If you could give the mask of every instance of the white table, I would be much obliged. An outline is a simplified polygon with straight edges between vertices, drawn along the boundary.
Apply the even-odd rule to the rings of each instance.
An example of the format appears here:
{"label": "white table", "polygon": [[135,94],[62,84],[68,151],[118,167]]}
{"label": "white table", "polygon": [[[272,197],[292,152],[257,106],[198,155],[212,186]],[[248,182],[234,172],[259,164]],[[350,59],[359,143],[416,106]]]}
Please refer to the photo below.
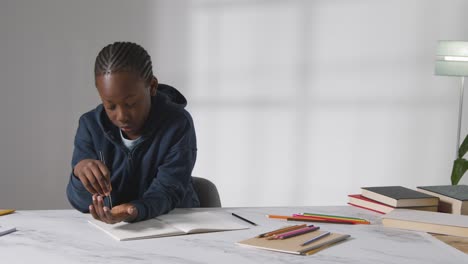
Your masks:
{"label": "white table", "polygon": [[[89,215],[72,210],[18,211],[13,214],[0,217],[0,224],[16,226],[17,232],[0,237],[0,263],[127,263],[260,263],[396,263],[400,264],[435,263],[445,264],[456,263],[468,263],[467,255],[424,233],[385,228],[381,226],[379,214],[348,206],[332,206],[334,207],[246,208],[227,208],[217,209],[236,213],[259,224],[246,230],[199,234],[121,242],[117,241],[88,223]],[[234,243],[283,226],[285,221],[265,218],[265,214],[290,214],[302,212],[337,214],[365,218],[371,221],[373,225],[320,224],[322,230],[351,234],[351,238],[347,241],[331,247],[311,256],[300,256],[242,247]]]}

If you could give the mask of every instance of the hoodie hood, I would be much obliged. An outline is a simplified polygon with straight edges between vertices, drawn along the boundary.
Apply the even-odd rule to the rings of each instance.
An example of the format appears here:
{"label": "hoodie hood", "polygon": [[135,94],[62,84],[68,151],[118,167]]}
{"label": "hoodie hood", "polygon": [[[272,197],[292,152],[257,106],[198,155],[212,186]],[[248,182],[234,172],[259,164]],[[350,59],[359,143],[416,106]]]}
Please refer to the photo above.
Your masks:
{"label": "hoodie hood", "polygon": [[161,93],[162,95],[166,96],[169,102],[183,108],[187,105],[187,101],[185,97],[175,88],[171,86],[164,84],[160,84],[158,85],[157,94]]}
{"label": "hoodie hood", "polygon": [[[164,122],[169,117],[176,112],[184,111],[184,109],[187,104],[186,98],[174,87],[164,84],[159,84],[158,86],[156,95],[151,97],[151,107],[149,116],[144,125],[142,136],[144,138],[149,136],[155,132],[160,124]],[[106,113],[102,104],[101,104],[95,109],[99,125],[108,138],[110,140],[120,144],[120,133],[119,128],[110,121]]]}

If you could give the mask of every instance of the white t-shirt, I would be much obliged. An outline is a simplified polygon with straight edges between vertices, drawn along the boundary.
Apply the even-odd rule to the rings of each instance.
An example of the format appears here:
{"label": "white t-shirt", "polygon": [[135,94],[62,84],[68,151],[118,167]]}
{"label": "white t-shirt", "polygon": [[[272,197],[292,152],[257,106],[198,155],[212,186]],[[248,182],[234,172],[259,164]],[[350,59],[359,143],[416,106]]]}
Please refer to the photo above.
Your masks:
{"label": "white t-shirt", "polygon": [[140,139],[142,137],[138,137],[137,139],[132,140],[125,138],[125,137],[122,132],[123,131],[119,130],[120,132],[120,133],[122,140],[123,144],[130,150],[134,149],[133,148]]}

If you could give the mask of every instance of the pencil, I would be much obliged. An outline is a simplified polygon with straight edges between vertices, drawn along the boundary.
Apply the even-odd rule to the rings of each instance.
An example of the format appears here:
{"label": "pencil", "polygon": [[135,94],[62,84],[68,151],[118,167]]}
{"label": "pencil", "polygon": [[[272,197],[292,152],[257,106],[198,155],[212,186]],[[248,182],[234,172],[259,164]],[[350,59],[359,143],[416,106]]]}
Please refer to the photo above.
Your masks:
{"label": "pencil", "polygon": [[257,224],[253,222],[238,215],[234,213],[232,213],[232,215],[242,220],[251,224],[255,226],[257,226]]}
{"label": "pencil", "polygon": [[318,230],[321,227],[311,225],[309,226],[288,232],[275,235],[267,238],[267,239],[271,240],[272,239],[285,239],[293,237],[300,235]]}
{"label": "pencil", "polygon": [[304,246],[316,241],[322,238],[331,234],[330,232],[327,232],[323,233],[308,240],[301,244],[301,246]]}
{"label": "pencil", "polygon": [[290,216],[274,215],[265,215],[269,218],[276,219],[286,219],[290,217]]}
{"label": "pencil", "polygon": [[314,216],[330,218],[346,219],[353,220],[369,222],[369,221],[365,219],[352,217],[344,216],[329,215],[323,214],[307,213],[303,213],[304,216]]}
{"label": "pencil", "polygon": [[278,234],[294,230],[302,228],[307,226],[305,225],[307,224],[303,224],[299,225],[296,225],[284,227],[279,229],[275,230],[265,233],[261,234],[257,236],[258,238],[267,237]]}
{"label": "pencil", "polygon": [[369,224],[371,223],[366,220],[358,220],[342,218],[327,217],[317,216],[304,215],[298,214],[294,214],[293,217],[297,217],[302,218],[300,217],[306,218],[322,220],[340,221],[343,222],[351,222],[355,224]]}
{"label": "pencil", "polygon": [[305,218],[293,217],[289,217],[285,219],[288,221],[295,221],[312,222],[318,222],[327,223],[344,224],[355,224],[354,222],[344,221],[331,220],[319,219]]}
{"label": "pencil", "polygon": [[293,217],[303,219],[320,220],[328,221],[341,222],[345,222],[356,223],[356,221],[347,220],[341,219],[331,218],[327,218],[311,216],[295,215],[293,215]]}
{"label": "pencil", "polygon": [[319,218],[308,216],[292,216],[274,215],[267,215],[268,218],[277,219],[281,219],[291,221],[295,221],[314,222],[332,223],[351,224],[357,224],[355,223],[357,222],[334,219],[329,219]]}
{"label": "pencil", "polygon": [[[105,159],[102,151],[99,151],[100,159],[101,162],[105,165],[106,165]],[[112,199],[110,194],[106,197],[108,197],[109,204],[109,208],[112,209],[113,205],[112,204]],[[109,184],[111,184],[110,181]]]}

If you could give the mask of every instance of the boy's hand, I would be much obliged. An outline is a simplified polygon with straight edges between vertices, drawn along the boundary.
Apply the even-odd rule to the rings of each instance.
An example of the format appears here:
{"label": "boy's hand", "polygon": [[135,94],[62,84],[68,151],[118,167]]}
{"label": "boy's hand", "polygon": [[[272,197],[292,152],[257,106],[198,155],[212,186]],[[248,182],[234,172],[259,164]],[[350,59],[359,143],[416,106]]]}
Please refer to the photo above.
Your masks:
{"label": "boy's hand", "polygon": [[80,179],[86,189],[92,194],[109,195],[112,189],[110,182],[110,173],[106,166],[102,162],[98,160],[90,159],[84,159],[77,164],[74,169],[74,175]]}
{"label": "boy's hand", "polygon": [[138,214],[137,209],[133,205],[128,203],[119,205],[114,207],[110,210],[107,206],[104,205],[103,197],[94,193],[93,198],[93,204],[89,206],[90,213],[91,213],[94,219],[102,221],[109,224],[114,224],[123,221],[131,221],[136,218]]}

